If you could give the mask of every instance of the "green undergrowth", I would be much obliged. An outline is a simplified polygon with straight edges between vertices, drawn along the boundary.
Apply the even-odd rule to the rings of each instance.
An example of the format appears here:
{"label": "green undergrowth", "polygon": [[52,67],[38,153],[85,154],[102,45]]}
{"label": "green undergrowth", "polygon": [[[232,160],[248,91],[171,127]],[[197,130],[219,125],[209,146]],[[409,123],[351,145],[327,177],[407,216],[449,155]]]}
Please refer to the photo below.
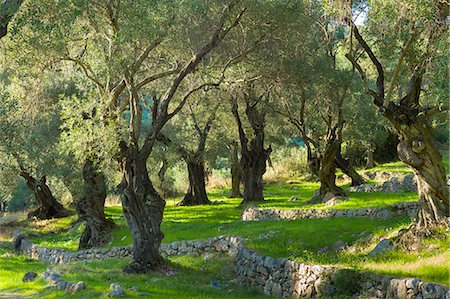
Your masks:
{"label": "green undergrowth", "polygon": [[[15,255],[4,256],[4,249],[0,249],[0,276],[0,298],[4,295],[14,298],[19,295],[26,296],[48,298],[108,298],[110,284],[119,283],[126,292],[126,298],[267,298],[250,289],[241,287],[231,282],[236,276],[229,257],[222,255],[214,255],[207,259],[200,256],[182,256],[170,257],[167,262],[174,274],[169,276],[157,273],[129,275],[122,272],[122,267],[131,261],[127,259],[119,260],[113,259],[102,261],[80,262],[57,266],[53,266],[52,270],[60,272],[63,278],[67,281],[75,283],[79,281],[85,282],[87,289],[75,294],[68,294],[63,291],[51,290],[44,290],[48,283],[41,278],[25,283],[20,280],[27,271],[33,271],[39,273],[45,271],[46,265]],[[137,290],[128,290],[134,286]],[[211,287],[212,282],[215,288]]]}
{"label": "green undergrowth", "polygon": [[[162,228],[165,233],[164,242],[172,242],[178,240],[184,240],[208,238],[223,234],[240,234],[242,230],[245,232],[249,224],[239,220],[242,210],[239,206],[241,199],[233,199],[227,198],[228,190],[221,188],[214,188],[209,194],[210,199],[215,203],[208,206],[178,207],[174,204],[181,198],[167,200]],[[264,193],[266,199],[264,203],[258,204],[262,208],[291,209],[329,209],[324,204],[308,205],[301,205],[311,197],[314,191],[319,185],[315,183],[301,183],[299,184],[273,184],[265,186]],[[70,221],[76,221],[73,217],[45,222],[45,229],[41,229],[40,226],[32,225],[26,229],[26,232],[48,233],[51,229],[60,230],[57,234],[42,235],[30,238],[33,242],[43,246],[63,248],[76,251],[79,237],[83,230],[83,225],[79,224],[70,227]],[[367,207],[377,208],[403,202],[412,202],[417,200],[417,193],[367,193],[357,192],[349,194],[349,200],[339,203],[331,208],[336,209],[355,209]],[[107,217],[113,219],[118,226],[112,233],[113,239],[109,246],[125,246],[131,244],[131,238],[120,206],[110,206],[105,209]],[[301,199],[296,201],[288,201],[293,195]],[[247,235],[251,235],[253,231],[248,231]],[[60,229],[66,227],[65,231]]]}
{"label": "green undergrowth", "polygon": [[[431,248],[415,254],[393,251],[377,257],[368,257],[367,253],[383,238],[390,238],[411,223],[411,219],[405,215],[386,219],[349,218],[305,219],[290,221],[266,221],[244,222],[239,219],[243,208],[239,206],[241,199],[228,199],[229,189],[221,187],[209,189],[209,197],[213,204],[208,206],[176,207],[176,203],[182,198],[172,198],[167,200],[162,229],[165,235],[163,243],[184,240],[204,239],[221,235],[230,235],[246,237],[246,246],[255,250],[262,255],[291,258],[301,262],[355,269],[396,276],[417,277],[426,281],[448,284],[450,254],[448,250],[449,238],[428,240]],[[208,261],[200,257],[170,257],[168,261],[177,274],[166,278],[160,274],[128,275],[122,273],[121,268],[129,261],[125,260],[96,261],[85,263],[74,263],[57,267],[68,281],[85,281],[88,287],[79,298],[104,297],[111,283],[120,283],[125,289],[136,285],[140,292],[145,292],[156,298],[257,298],[259,295],[232,285],[218,291],[209,285],[211,279],[226,284],[233,272],[225,266],[231,264],[228,257],[218,255]],[[64,248],[75,252],[84,225],[76,222],[76,215],[61,219],[21,222],[19,228],[32,235],[31,241],[42,246]],[[8,277],[0,281],[0,293],[9,294],[32,295],[42,291],[45,284],[41,279],[29,284],[23,284],[20,279],[26,271],[42,272],[46,265],[12,254],[0,247],[0,277]],[[262,208],[291,209],[329,209],[324,205],[302,205],[312,197],[319,184],[315,182],[300,182],[292,180],[287,183],[271,183],[264,187],[265,202],[258,205]],[[349,199],[331,207],[335,209],[350,209],[386,207],[396,203],[417,201],[417,193],[348,193]],[[105,247],[130,245],[132,241],[120,206],[108,206],[105,210],[107,217],[113,219],[117,225],[112,234],[112,241]],[[337,241],[352,244],[371,235],[371,239],[362,247],[338,252],[331,250]],[[409,171],[400,161],[384,165],[375,171]],[[46,291],[39,295],[46,298],[78,298],[55,291]],[[138,296],[137,292],[129,291],[129,297]],[[287,201],[295,195],[297,201]],[[343,189],[348,190],[348,183]]]}

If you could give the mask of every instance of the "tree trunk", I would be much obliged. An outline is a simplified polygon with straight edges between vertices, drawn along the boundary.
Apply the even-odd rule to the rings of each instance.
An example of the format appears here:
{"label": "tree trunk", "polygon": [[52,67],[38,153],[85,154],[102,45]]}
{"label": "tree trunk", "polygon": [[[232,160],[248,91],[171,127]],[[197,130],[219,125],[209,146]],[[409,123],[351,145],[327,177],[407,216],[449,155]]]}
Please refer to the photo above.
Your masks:
{"label": "tree trunk", "polygon": [[238,153],[238,147],[237,142],[233,142],[231,146],[232,146],[232,149],[230,157],[231,167],[231,185],[232,187],[231,194],[230,198],[235,198],[242,197],[242,195],[240,191],[240,186],[242,179],[242,171],[239,160]]}
{"label": "tree trunk", "polygon": [[398,152],[399,158],[404,162],[412,167],[417,179],[420,208],[417,221],[417,227],[426,229],[431,228],[446,221],[449,216],[449,193],[447,188],[445,171],[442,162],[442,157],[432,139],[431,129],[427,121],[421,120],[420,119],[409,126],[402,125],[401,131],[399,139]]}
{"label": "tree trunk", "polygon": [[110,233],[114,225],[113,221],[105,218],[104,208],[106,196],[106,185],[104,175],[98,171],[91,160],[87,159],[85,162],[83,169],[84,191],[84,195],[77,204],[76,209],[79,221],[85,221],[86,228],[81,236],[78,249],[85,249],[93,247],[99,247],[107,243],[110,238]]}
{"label": "tree trunk", "polygon": [[344,173],[351,178],[351,186],[357,186],[365,183],[365,181],[364,180],[352,166],[349,161],[343,158],[341,152],[340,147],[337,152],[335,161],[338,168],[342,170],[343,174]]}
{"label": "tree trunk", "polygon": [[126,147],[126,145],[122,144],[122,152],[125,152],[125,159],[124,163],[121,167],[123,174],[123,179],[119,187],[124,214],[131,232],[133,241],[133,259],[131,264],[125,266],[124,271],[130,273],[142,273],[157,269],[163,265],[164,261],[160,253],[160,248],[161,242],[164,236],[160,228],[164,212],[165,202],[155,190],[149,178],[145,161],[139,158],[137,146]]}
{"label": "tree trunk", "polygon": [[36,217],[36,218],[41,220],[46,219],[67,217],[73,213],[66,209],[56,200],[46,183],[46,178],[44,175],[38,182],[28,173],[24,171],[21,171],[20,174],[26,181],[28,188],[32,191],[35,198],[38,203],[38,207],[35,211],[28,213],[28,218]]}
{"label": "tree trunk", "polygon": [[205,179],[205,170],[203,157],[199,154],[188,154],[185,159],[187,165],[189,181],[189,187],[187,192],[181,202],[176,205],[181,206],[190,206],[207,204],[211,204],[211,201],[207,198]]}
{"label": "tree trunk", "polygon": [[170,185],[166,183],[166,178],[165,176],[168,169],[168,162],[167,158],[164,157],[162,160],[162,164],[160,169],[158,172],[158,177],[160,182],[159,186],[160,192],[162,192],[163,199],[173,195],[173,190],[167,185]]}
{"label": "tree trunk", "polygon": [[367,149],[367,159],[365,169],[370,169],[375,167],[374,158],[374,150],[372,148],[368,148],[370,149]]}
{"label": "tree trunk", "polygon": [[336,156],[340,146],[340,141],[333,140],[328,142],[322,156],[319,158],[310,158],[309,165],[311,170],[318,178],[321,184],[319,191],[315,193],[314,197],[305,204],[319,203],[323,202],[328,199],[327,193],[331,192],[335,196],[345,196],[345,193],[342,188],[338,187],[336,184],[335,166],[336,160]]}
{"label": "tree trunk", "polygon": [[242,155],[241,162],[241,166],[243,174],[243,179],[244,191],[242,204],[249,202],[256,201],[264,201],[263,192],[263,175],[266,171],[266,164],[268,153],[263,148],[262,151],[258,153],[254,151],[248,151]]}

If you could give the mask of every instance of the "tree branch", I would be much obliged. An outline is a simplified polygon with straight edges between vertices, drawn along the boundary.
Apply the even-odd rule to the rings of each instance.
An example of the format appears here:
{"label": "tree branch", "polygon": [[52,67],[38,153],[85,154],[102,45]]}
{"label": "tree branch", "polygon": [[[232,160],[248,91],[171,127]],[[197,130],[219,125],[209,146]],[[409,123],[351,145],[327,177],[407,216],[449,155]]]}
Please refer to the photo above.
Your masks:
{"label": "tree branch", "polygon": [[376,68],[378,74],[377,79],[377,90],[378,100],[381,100],[384,104],[384,94],[385,96],[384,89],[384,72],[383,68],[381,64],[369,46],[359,32],[359,31],[356,25],[352,22],[351,21],[351,25],[353,28],[353,32],[355,37],[358,42],[368,55],[371,61],[374,65]]}

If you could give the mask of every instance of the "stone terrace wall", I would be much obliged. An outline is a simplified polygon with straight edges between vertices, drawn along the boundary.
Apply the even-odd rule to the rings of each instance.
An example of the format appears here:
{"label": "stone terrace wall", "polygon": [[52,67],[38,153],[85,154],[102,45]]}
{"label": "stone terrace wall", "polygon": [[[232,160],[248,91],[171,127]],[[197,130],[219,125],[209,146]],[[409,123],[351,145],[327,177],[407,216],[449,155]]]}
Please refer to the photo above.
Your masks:
{"label": "stone terrace wall", "polygon": [[[132,246],[120,247],[115,247],[103,249],[90,249],[73,252],[56,248],[49,248],[33,244],[25,238],[21,238],[19,250],[25,255],[36,260],[51,264],[62,264],[72,262],[90,260],[101,260],[111,258],[119,258],[117,259],[127,258],[132,256]],[[237,237],[225,237],[222,236],[204,240],[182,241],[178,241],[167,244],[162,244],[160,249],[163,257],[171,255],[200,255],[209,252],[222,252],[231,255],[236,255],[241,238]]]}
{"label": "stone terrace wall", "polygon": [[267,295],[279,297],[312,298],[322,297],[329,298],[361,296],[363,298],[392,298],[405,299],[409,298],[420,299],[431,298],[450,299],[449,287],[437,284],[427,283],[415,278],[392,278],[388,276],[377,275],[370,273],[306,264],[282,258],[275,258],[259,255],[250,249],[242,249],[237,258],[237,271],[243,285],[247,285],[257,289]]}
{"label": "stone terrace wall", "polygon": [[419,206],[417,202],[406,202],[388,206],[387,208],[364,208],[349,210],[328,209],[324,210],[319,210],[313,209],[309,210],[301,209],[279,210],[275,209],[260,209],[256,206],[248,206],[242,213],[241,218],[245,221],[270,220],[292,220],[308,218],[318,218],[341,217],[352,217],[385,218],[400,215],[408,215],[414,218],[417,214]]}
{"label": "stone terrace wall", "polygon": [[[424,282],[418,279],[410,278],[393,278],[369,273],[301,263],[283,258],[274,258],[260,255],[256,252],[245,247],[242,238],[229,236],[220,236],[211,239],[191,241],[181,241],[161,245],[161,251],[164,256],[171,255],[203,254],[216,252],[225,253],[234,257],[237,274],[241,285],[250,286],[265,294],[280,297],[309,298],[324,297],[335,297],[339,295],[360,296],[364,298],[433,299],[450,299],[450,291],[446,286]],[[85,250],[74,253],[58,249],[41,247],[31,243],[23,238],[20,242],[19,250],[31,258],[54,264],[74,261],[113,258],[131,257],[131,247],[114,247],[110,249]]]}

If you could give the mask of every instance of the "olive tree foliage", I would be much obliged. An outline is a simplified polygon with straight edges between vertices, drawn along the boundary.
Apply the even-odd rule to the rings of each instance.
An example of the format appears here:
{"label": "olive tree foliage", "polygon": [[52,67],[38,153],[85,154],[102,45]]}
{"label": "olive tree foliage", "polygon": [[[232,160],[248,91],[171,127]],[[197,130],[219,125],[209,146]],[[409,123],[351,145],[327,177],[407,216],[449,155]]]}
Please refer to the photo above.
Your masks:
{"label": "olive tree foliage", "polygon": [[427,91],[434,86],[432,78],[445,78],[446,69],[441,75],[429,71],[438,69],[438,62],[443,59],[442,55],[447,55],[442,44],[446,42],[448,11],[448,1],[370,1],[367,26],[356,26],[348,16],[344,19],[349,22],[351,47],[346,57],[360,74],[366,91],[372,98],[380,113],[393,125],[399,136],[398,154],[400,159],[412,168],[417,177],[420,209],[416,222],[399,239],[406,248],[413,249],[418,243],[417,238],[432,235],[437,227],[448,227],[449,207],[449,195],[441,156],[432,136],[432,120],[435,115],[448,110],[448,105],[440,98],[434,100],[428,96],[433,93],[441,95],[442,91]]}
{"label": "olive tree foliage", "polygon": [[11,20],[14,16],[14,14],[19,10],[21,3],[22,5],[23,0],[2,0],[0,3],[0,39],[6,35],[8,31],[8,25]]}
{"label": "olive tree foliage", "polygon": [[[105,124],[114,121],[119,123],[127,109],[129,114],[127,136],[115,135],[119,150],[115,157],[123,177],[119,189],[125,216],[133,237],[134,253],[133,262],[123,270],[130,272],[143,272],[159,267],[164,262],[158,250],[163,236],[160,228],[165,202],[155,190],[149,178],[146,162],[152,152],[164,126],[178,113],[191,95],[207,86],[217,85],[224,80],[226,68],[234,61],[227,56],[221,67],[220,77],[204,81],[196,71],[207,65],[213,51],[239,23],[247,9],[236,1],[188,1],[179,3],[174,1],[140,1],[125,2],[121,1],[44,1],[28,3],[17,18],[16,24],[20,24],[20,31],[15,37],[15,47],[35,51],[38,60],[41,52],[54,65],[75,65],[97,92],[96,113]],[[143,131],[144,96],[151,94],[151,125],[148,131]]]}
{"label": "olive tree foliage", "polygon": [[[14,178],[23,177],[39,204],[38,210],[29,215],[41,218],[48,218],[67,215],[67,211],[58,203],[49,188],[47,183],[54,182],[49,185],[55,187],[55,177],[60,181],[59,191],[63,188],[68,188],[75,196],[78,190],[78,183],[76,179],[77,168],[72,166],[72,159],[60,153],[57,146],[60,133],[59,108],[59,95],[75,93],[76,89],[72,83],[61,76],[60,80],[53,79],[54,74],[43,74],[40,79],[22,78],[18,77],[4,69],[4,77],[1,83],[2,89],[0,108],[0,125],[2,129],[0,133],[1,152],[8,158],[2,159],[2,170],[14,173]],[[61,197],[61,192],[57,192]]]}

